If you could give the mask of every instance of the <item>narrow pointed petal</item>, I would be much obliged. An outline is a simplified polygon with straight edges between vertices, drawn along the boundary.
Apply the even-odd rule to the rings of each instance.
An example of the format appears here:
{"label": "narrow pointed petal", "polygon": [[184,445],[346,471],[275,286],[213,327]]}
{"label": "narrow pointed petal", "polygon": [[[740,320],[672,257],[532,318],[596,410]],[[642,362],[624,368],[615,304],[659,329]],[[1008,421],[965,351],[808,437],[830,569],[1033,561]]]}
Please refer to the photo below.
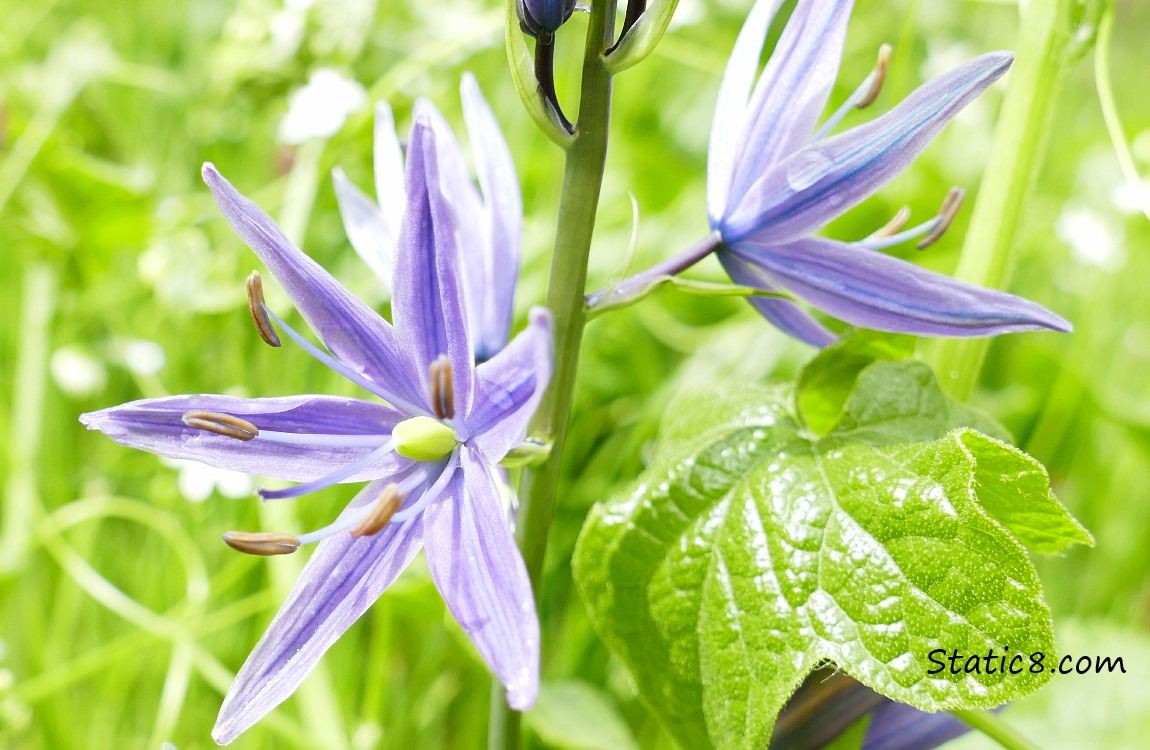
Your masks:
{"label": "narrow pointed petal", "polygon": [[945,712],[929,713],[898,702],[888,701],[874,710],[863,743],[863,750],[931,750],[970,731],[970,727],[954,716]]}
{"label": "narrow pointed petal", "polygon": [[386,222],[379,206],[350,181],[342,169],[335,168],[332,175],[334,187],[341,216],[348,239],[357,253],[373,272],[387,291],[391,289],[392,250],[396,243],[396,233]]}
{"label": "narrow pointed petal", "polygon": [[483,197],[486,228],[483,263],[485,293],[478,299],[473,297],[470,304],[482,311],[472,329],[477,361],[485,361],[495,355],[508,341],[513,313],[514,289],[520,262],[522,211],[521,191],[511,153],[497,121],[476,80],[470,73],[464,73],[461,85],[463,108]]}
{"label": "narrow pointed petal", "polygon": [[475,409],[466,422],[472,442],[487,462],[494,464],[525,438],[528,425],[549,382],[552,368],[553,350],[550,313],[544,308],[533,308],[527,328],[521,332],[496,357],[476,367],[476,390]]}
{"label": "narrow pointed petal", "polygon": [[756,86],[744,120],[746,124],[736,147],[742,158],[736,163],[729,202],[737,204],[743,194],[757,179],[785,156],[799,148],[810,136],[830,96],[839,66],[848,23],[853,2],[849,0],[802,0],[795,8]]}
{"label": "narrow pointed petal", "polygon": [[389,324],[373,310],[340,285],[328,272],[294,246],[265,212],[237,191],[209,162],[203,166],[203,176],[226,219],[239,236],[253,249],[289,294],[311,327],[327,347],[338,359],[377,385],[376,394],[394,404],[425,406],[426,402],[412,385],[415,381]]}
{"label": "narrow pointed petal", "polygon": [[708,147],[707,201],[708,211],[714,225],[717,219],[725,215],[730,187],[734,174],[734,158],[749,99],[759,68],[760,58],[769,26],[783,0],[756,0],[738,36],[724,73],[717,97]]}
{"label": "narrow pointed petal", "polygon": [[721,230],[728,243],[749,239],[779,245],[815,230],[878,190],[910,164],[957,113],[1007,71],[1013,59],[1009,53],[999,52],[978,57],[922,85],[896,107],[875,120],[836,136],[818,141],[795,153],[759,178],[724,221]]}
{"label": "narrow pointed petal", "polygon": [[420,99],[415,106],[415,118],[422,118],[431,125],[434,131],[441,192],[455,214],[462,272],[461,277],[465,289],[469,329],[473,346],[478,347],[482,336],[484,321],[484,310],[491,298],[492,261],[485,207],[473,180],[465,157],[452,129],[437,108],[426,100]]}
{"label": "narrow pointed petal", "polygon": [[428,119],[421,116],[416,119],[408,146],[407,171],[408,204],[396,257],[393,299],[393,312],[397,333],[415,368],[423,374],[419,381],[426,399],[430,402],[428,367],[441,355],[447,355],[452,367],[455,414],[466,415],[470,409],[474,368],[467,316],[464,272],[459,244],[459,217],[445,196],[436,135]]}
{"label": "narrow pointed petal", "polygon": [[[748,301],[754,309],[781,331],[812,346],[822,348],[836,341],[836,336],[794,302],[785,299],[762,297],[748,297]],[[734,283],[763,290],[769,292],[776,292],[780,289],[769,280],[763,272],[754,266],[749,264],[730,251],[721,251],[718,256],[721,263]]]}
{"label": "narrow pointed petal", "polygon": [[[374,535],[355,538],[344,531],[321,542],[283,605],[237,675],[222,705],[212,736],[217,743],[228,744],[291,695],[328,649],[394,581],[420,550],[423,536],[423,518],[414,518],[407,522],[390,524]],[[357,495],[344,513],[376,500],[389,480],[381,480],[370,484]]]}
{"label": "narrow pointed petal", "polygon": [[[334,468],[361,459],[372,451],[372,445],[321,444],[322,438],[311,445],[277,442],[260,438],[244,441],[188,426],[182,421],[185,413],[198,411],[215,412],[243,418],[261,430],[299,434],[303,436],[379,436],[376,446],[382,445],[403,416],[381,405],[353,399],[323,396],[246,399],[216,395],[188,395],[136,401],[82,415],[79,420],[90,429],[98,430],[120,444],[172,458],[194,460],[220,468],[295,481],[308,481],[328,475]],[[371,480],[396,469],[398,458],[394,454],[344,481]]]}
{"label": "narrow pointed petal", "polygon": [[424,512],[427,563],[432,576],[452,614],[468,634],[476,648],[505,687],[509,705],[515,710],[526,710],[534,704],[539,687],[539,628],[531,586],[524,564],[507,523],[501,495],[482,458],[469,447],[461,449],[460,466],[447,493]]}
{"label": "narrow pointed petal", "polygon": [[390,229],[393,240],[389,246],[389,251],[395,246],[394,238],[398,235],[406,202],[405,173],[402,148],[396,129],[392,110],[386,102],[381,102],[376,105],[375,113],[373,163],[375,187],[377,202],[387,225]]}
{"label": "narrow pointed petal", "polygon": [[900,259],[826,239],[809,237],[784,246],[768,246],[750,242],[741,243],[733,249],[744,261],[763,270],[780,285],[822,311],[854,325],[884,331],[928,336],[975,337],[1022,331],[1047,329],[1066,332],[1072,329],[1067,321],[1037,304],[1005,292],[977,287],[925,269]]}

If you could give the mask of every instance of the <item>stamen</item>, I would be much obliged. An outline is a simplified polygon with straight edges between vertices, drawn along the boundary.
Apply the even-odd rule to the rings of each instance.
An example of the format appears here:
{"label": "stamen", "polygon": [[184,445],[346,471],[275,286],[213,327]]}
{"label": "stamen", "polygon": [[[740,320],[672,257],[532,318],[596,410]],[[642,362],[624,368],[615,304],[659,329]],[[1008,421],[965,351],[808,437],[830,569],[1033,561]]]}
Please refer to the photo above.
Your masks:
{"label": "stamen", "polygon": [[392,516],[391,521],[396,522],[406,521],[419,513],[441,494],[453,476],[458,466],[458,454],[454,452],[447,458],[448,462],[435,482],[414,502],[408,507],[397,512]]}
{"label": "stamen", "polygon": [[182,418],[183,423],[189,427],[200,429],[220,435],[244,441],[251,441],[259,435],[259,429],[249,421],[229,414],[207,411],[189,411],[184,414]]}
{"label": "stamen", "polygon": [[[362,506],[344,514],[331,524],[318,530],[300,535],[299,540],[301,544],[309,544],[320,541],[333,535],[360,526],[366,517],[373,512],[376,503]],[[430,472],[425,467],[413,471],[399,483],[394,486],[398,495],[405,497],[427,479]],[[392,523],[406,519],[393,515],[388,522]]]}
{"label": "stamen", "polygon": [[403,495],[399,493],[397,484],[390,484],[385,489],[381,496],[369,506],[370,509],[359,524],[349,529],[350,535],[354,537],[370,536],[379,533],[388,523],[402,504]]}
{"label": "stamen", "polygon": [[884,239],[892,236],[902,230],[906,225],[911,215],[911,211],[909,207],[903,206],[884,226],[874,232],[865,239],[869,240]]}
{"label": "stamen", "polygon": [[300,538],[290,534],[277,532],[253,532],[229,531],[222,536],[223,540],[227,545],[236,550],[248,554],[262,556],[284,555],[293,553],[301,546]]}
{"label": "stamen", "polygon": [[281,347],[281,340],[269,320],[263,292],[262,280],[258,272],[254,271],[248,276],[246,283],[250,314],[261,337],[268,345],[275,347]]}
{"label": "stamen", "polygon": [[858,109],[863,109],[873,103],[881,91],[887,74],[892,48],[888,43],[880,46],[875,67],[870,75],[864,80],[864,84],[869,83],[869,88],[859,97],[854,106]]}
{"label": "stamen", "polygon": [[827,136],[845,117],[851,110],[864,108],[872,104],[880,93],[886,77],[892,51],[892,47],[887,43],[880,47],[875,67],[863,80],[847,99],[823,124],[811,137],[810,141],[817,141]]}
{"label": "stamen", "polygon": [[432,396],[432,405],[437,417],[442,420],[454,418],[453,372],[450,360],[445,354],[441,354],[430,365],[430,376]]}
{"label": "stamen", "polygon": [[887,235],[886,229],[894,223],[893,221],[864,240],[854,243],[855,246],[871,250],[879,250],[891,247],[922,237],[915,247],[922,250],[938,241],[953,221],[966,192],[960,188],[955,187],[949,191],[938,213],[928,221],[906,230]]}
{"label": "stamen", "polygon": [[961,206],[965,196],[965,190],[958,187],[952,187],[948,193],[936,217],[936,223],[916,246],[920,250],[925,249],[939,240],[953,222]]}
{"label": "stamen", "polygon": [[270,490],[262,489],[257,492],[263,500],[267,500],[297,497],[319,490],[340,482],[352,476],[375,463],[394,449],[394,441],[390,439],[385,443],[359,459],[323,477],[288,488],[280,490]]}
{"label": "stamen", "polygon": [[418,412],[422,410],[407,402],[383,393],[376,385],[354,371],[331,355],[322,351],[287,324],[268,307],[264,304],[263,311],[278,328],[282,330],[294,341],[320,362],[340,374],[353,383],[378,396],[395,407],[414,412]]}

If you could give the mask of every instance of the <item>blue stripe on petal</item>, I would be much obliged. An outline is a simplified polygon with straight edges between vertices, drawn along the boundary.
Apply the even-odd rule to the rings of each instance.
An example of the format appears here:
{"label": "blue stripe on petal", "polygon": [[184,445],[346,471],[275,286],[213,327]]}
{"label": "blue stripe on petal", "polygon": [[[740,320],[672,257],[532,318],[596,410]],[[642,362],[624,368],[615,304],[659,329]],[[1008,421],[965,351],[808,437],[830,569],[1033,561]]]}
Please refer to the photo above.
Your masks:
{"label": "blue stripe on petal", "polygon": [[875,192],[909,165],[958,112],[1007,71],[1014,57],[1001,51],[976,58],[924,84],[891,111],[873,121],[801,149],[760,177],[736,205],[731,206],[720,227],[725,240],[732,244],[750,238],[762,243],[781,244],[810,233]]}
{"label": "blue stripe on petal", "polygon": [[[217,743],[228,744],[291,695],[331,646],[391,584],[421,549],[423,537],[423,519],[415,518],[407,522],[391,524],[375,535],[355,538],[345,531],[321,541],[288,597],[237,675],[222,706],[211,736]],[[369,484],[359,493],[344,513],[376,500],[385,488],[386,479]]]}
{"label": "blue stripe on petal", "polygon": [[377,385],[376,394],[395,404],[413,404],[423,400],[415,388],[408,358],[400,349],[390,325],[377,313],[343,287],[325,270],[291,243],[271,218],[254,203],[239,193],[209,162],[203,166],[203,176],[226,219],[239,236],[253,249],[284,288],[306,320],[330,351],[342,362]]}
{"label": "blue stripe on petal", "polygon": [[[810,345],[821,348],[835,342],[836,336],[794,302],[785,299],[762,297],[748,297],[748,302],[771,323],[785,333]],[[734,283],[770,292],[780,291],[762,270],[748,263],[729,250],[722,250],[717,256]]]}
{"label": "blue stripe on petal", "polygon": [[734,245],[732,249],[743,261],[759,268],[792,293],[826,313],[857,326],[892,332],[930,336],[975,337],[1022,331],[1047,329],[1066,332],[1072,329],[1068,321],[1030,301],[1005,292],[981,288],[919,267],[900,259],[823,238],[808,237],[786,245],[773,246],[747,241]]}

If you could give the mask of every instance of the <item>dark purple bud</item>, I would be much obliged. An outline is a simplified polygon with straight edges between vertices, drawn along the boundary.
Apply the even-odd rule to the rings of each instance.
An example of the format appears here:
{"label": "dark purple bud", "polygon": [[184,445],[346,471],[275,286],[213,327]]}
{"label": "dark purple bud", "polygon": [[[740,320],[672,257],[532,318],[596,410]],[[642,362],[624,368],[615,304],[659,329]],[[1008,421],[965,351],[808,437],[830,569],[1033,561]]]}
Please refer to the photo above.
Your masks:
{"label": "dark purple bud", "polygon": [[517,0],[517,8],[522,31],[530,36],[547,41],[554,32],[569,19],[575,8],[575,0]]}

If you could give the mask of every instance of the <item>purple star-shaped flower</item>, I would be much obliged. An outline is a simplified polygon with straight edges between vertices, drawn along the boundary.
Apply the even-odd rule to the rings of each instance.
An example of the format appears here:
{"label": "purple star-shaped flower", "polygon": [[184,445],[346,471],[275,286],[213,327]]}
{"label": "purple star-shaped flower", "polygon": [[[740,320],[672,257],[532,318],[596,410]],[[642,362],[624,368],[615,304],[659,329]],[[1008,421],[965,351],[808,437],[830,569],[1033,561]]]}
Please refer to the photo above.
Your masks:
{"label": "purple star-shaped flower", "polygon": [[282,322],[265,304],[258,275],[249,278],[249,296],[256,325],[267,342],[279,345],[278,328],[338,372],[385,403],[317,395],[261,399],[203,395],[141,400],[82,416],[82,422],[121,443],[171,457],[197,460],[220,467],[303,482],[289,489],[260,491],[264,499],[295,497],[336,483],[371,480],[330,526],[307,535],[229,532],[224,541],[254,554],[286,554],[311,541],[320,543],[288,598],[239,673],[222,706],[212,737],[226,745],[291,694],[328,648],[375,601],[423,547],[431,575],[448,606],[506,689],[509,704],[520,711],[532,706],[538,690],[539,630],[528,576],[507,521],[496,472],[499,459],[521,442],[550,375],[552,352],[549,313],[533,309],[528,327],[488,361],[474,365],[468,296],[470,267],[461,261],[461,216],[453,201],[460,188],[446,184],[436,125],[426,113],[417,115],[408,146],[404,211],[394,259],[393,321],[390,325],[294,246],[264,212],[238,192],[209,163],[202,172],[226,219],[280,282],[328,351],[324,352]]}
{"label": "purple star-shaped flower", "polygon": [[[865,106],[877,95],[889,50],[884,48],[877,69],[821,128],[814,128],[832,90],[852,5],[851,0],[800,0],[762,74],[757,77],[760,57],[768,27],[782,0],[757,0],[740,34],[721,83],[710,139],[707,188],[708,210],[720,261],[734,282],[771,292],[786,290],[828,314],[861,327],[919,335],[965,337],[1038,329],[1071,330],[1067,321],[1034,303],[1003,292],[975,287],[875,251],[921,236],[932,242],[945,228],[958,204],[949,199],[939,216],[914,229],[886,228],[868,239],[851,243],[812,236],[813,232],[870,195],[902,171],[922,151],[952,117],[1010,68],[1013,56],[1001,51],[980,56],[922,85],[890,112],[836,136],[827,135],[851,108]],[[792,300],[757,296],[750,303],[771,322],[790,335],[817,346],[827,345],[835,336]]]}

